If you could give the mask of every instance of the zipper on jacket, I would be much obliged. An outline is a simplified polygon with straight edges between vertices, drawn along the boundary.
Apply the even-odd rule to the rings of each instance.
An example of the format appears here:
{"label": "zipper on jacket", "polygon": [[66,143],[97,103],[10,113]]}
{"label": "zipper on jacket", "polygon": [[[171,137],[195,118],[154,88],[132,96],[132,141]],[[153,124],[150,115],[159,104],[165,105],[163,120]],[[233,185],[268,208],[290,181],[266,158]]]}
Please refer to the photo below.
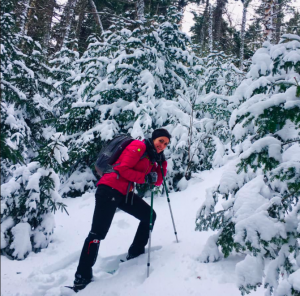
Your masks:
{"label": "zipper on jacket", "polygon": [[[149,157],[146,156],[146,157],[149,161],[151,166],[155,165],[153,164],[152,164],[149,158]],[[147,172],[149,167],[149,163],[148,166],[145,172],[146,175]]]}

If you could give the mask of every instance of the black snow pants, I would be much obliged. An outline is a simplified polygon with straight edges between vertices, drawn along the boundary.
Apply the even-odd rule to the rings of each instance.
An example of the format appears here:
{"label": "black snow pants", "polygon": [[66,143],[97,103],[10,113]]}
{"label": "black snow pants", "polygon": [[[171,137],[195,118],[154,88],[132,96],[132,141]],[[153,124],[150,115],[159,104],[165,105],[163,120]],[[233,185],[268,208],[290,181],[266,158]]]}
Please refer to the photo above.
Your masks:
{"label": "black snow pants", "polygon": [[[145,252],[145,247],[147,244],[149,236],[149,226],[151,207],[139,196],[130,192],[127,204],[126,201],[126,196],[122,194],[117,190],[105,185],[99,185],[97,189],[95,197],[96,201],[92,224],[91,230],[85,240],[81,254],[76,274],[86,279],[92,279],[92,267],[95,263],[97,258],[100,242],[105,238],[113,219],[117,207],[118,208],[140,220],[139,225],[132,244],[129,248],[128,253],[134,257],[139,255]],[[156,214],[153,210],[153,226],[156,218]]]}

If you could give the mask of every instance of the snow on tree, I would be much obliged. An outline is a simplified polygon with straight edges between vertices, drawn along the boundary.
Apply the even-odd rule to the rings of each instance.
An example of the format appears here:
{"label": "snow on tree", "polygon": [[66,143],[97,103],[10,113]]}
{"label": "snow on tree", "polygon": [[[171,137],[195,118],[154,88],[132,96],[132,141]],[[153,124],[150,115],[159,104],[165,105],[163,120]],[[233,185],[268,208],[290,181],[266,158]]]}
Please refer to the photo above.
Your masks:
{"label": "snow on tree", "polygon": [[79,73],[79,67],[77,61],[79,58],[79,54],[77,50],[77,39],[71,39],[64,42],[62,47],[54,56],[49,62],[50,66],[51,66],[49,78],[52,79],[51,83],[55,91],[51,95],[52,106],[53,106],[55,115],[58,117],[68,110],[73,102],[76,100],[76,93],[77,89],[72,87],[72,81]]}
{"label": "snow on tree", "polygon": [[[43,54],[39,43],[26,36],[20,36],[14,16],[12,2],[6,2],[1,8],[1,58],[5,67],[1,67],[1,88],[2,92],[1,109],[1,123],[2,127],[1,140],[1,167],[1,252],[14,259],[24,259],[31,250],[37,251],[48,246],[54,227],[53,212],[60,208],[65,208],[58,193],[59,183],[58,173],[64,160],[68,158],[67,149],[58,139],[62,136],[54,132],[45,122],[52,117],[49,102],[49,96],[51,92],[51,85],[47,79],[47,67],[43,62]],[[26,51],[22,52],[19,47]]]}
{"label": "snow on tree", "polygon": [[[97,154],[105,143],[115,135],[119,133],[129,133],[135,138],[148,136],[155,128],[164,126],[175,136],[170,148],[172,152],[172,159],[169,160],[170,176],[179,175],[183,176],[184,168],[182,172],[177,171],[182,168],[183,156],[186,151],[186,135],[189,125],[189,118],[179,107],[179,90],[184,93],[194,80],[193,67],[197,60],[187,47],[190,43],[188,36],[179,31],[178,23],[181,17],[175,8],[170,7],[168,15],[146,20],[147,24],[138,21],[129,23],[122,19],[117,18],[109,30],[104,32],[100,42],[95,36],[91,37],[89,47],[80,60],[81,74],[77,76],[74,82],[78,90],[78,97],[77,102],[73,103],[71,110],[61,117],[61,126],[69,139],[70,156],[74,165],[70,173],[78,175],[78,170],[85,171],[91,179],[92,174],[90,168],[96,160]],[[74,190],[70,187],[65,192]]]}
{"label": "snow on tree", "polygon": [[[12,8],[12,3],[7,3],[1,10],[1,28],[4,34],[1,34],[1,59],[2,63],[1,72],[1,90],[3,96],[1,102],[1,172],[1,184],[7,181],[7,180],[11,175],[9,168],[12,164],[23,161],[23,153],[26,149],[23,144],[22,137],[20,137],[20,127],[19,118],[23,117],[21,112],[14,113],[14,101],[21,101],[26,99],[26,96],[17,84],[17,77],[14,73],[16,70],[20,72],[23,70],[22,65],[22,57],[19,52],[15,41],[13,41],[13,36],[17,31],[16,29],[14,16],[9,12]],[[22,125],[22,135],[28,133],[27,125]]]}
{"label": "snow on tree", "polygon": [[[96,123],[99,115],[95,109],[90,105],[82,103],[89,101],[93,94],[93,90],[105,78],[105,67],[109,59],[101,56],[101,52],[102,46],[95,35],[89,37],[89,45],[87,50],[80,59],[75,62],[78,68],[78,72],[74,71],[72,75],[68,71],[66,74],[68,77],[66,81],[69,88],[56,107],[67,104],[63,109],[64,111],[58,120],[58,130],[69,136],[66,144],[70,150],[70,166],[68,172],[62,176],[63,180],[63,184],[60,191],[63,196],[70,196],[74,197],[80,195],[87,190],[94,187],[94,183],[96,179],[92,171],[88,166],[92,162],[88,159],[95,157],[100,150],[100,141],[94,140],[87,135],[84,146],[80,146],[77,142],[77,140],[87,127],[88,131],[90,126],[89,119],[90,116],[92,123]],[[79,103],[79,108],[75,105]]]}
{"label": "snow on tree", "polygon": [[[296,81],[300,80],[300,36],[290,34],[282,36],[281,42],[275,46],[266,41],[262,48],[255,53],[251,67],[246,79],[240,85],[232,98],[240,106],[233,111],[230,120],[230,125],[232,133],[231,146],[238,157],[232,166],[227,169],[222,178],[219,185],[207,191],[206,199],[199,211],[196,222],[196,229],[201,231],[209,229],[218,230],[217,234],[210,240],[201,256],[202,261],[218,260],[220,256],[219,248],[226,258],[234,251],[245,254],[245,259],[236,265],[237,284],[243,295],[261,285],[265,275],[264,284],[267,290],[267,295],[299,295],[300,291],[300,261],[299,248],[300,226],[300,206],[299,202],[300,182],[300,106],[299,102],[300,91]],[[216,211],[216,206],[224,209]]]}
{"label": "snow on tree", "polygon": [[200,94],[208,94],[211,92],[222,95],[232,95],[243,78],[243,72],[238,69],[234,64],[235,61],[233,57],[225,54],[224,52],[212,51],[207,57],[203,58],[203,65],[204,71],[200,77],[200,81],[198,82],[200,85]]}
{"label": "snow on tree", "polygon": [[233,63],[233,58],[226,55],[222,52],[212,51],[203,61],[202,70],[196,83],[198,87],[198,95],[195,107],[197,113],[198,125],[198,136],[200,140],[198,148],[198,153],[200,160],[200,165],[197,170],[204,170],[222,166],[226,160],[225,156],[232,153],[230,145],[230,137],[231,133],[229,125],[229,121],[232,111],[238,106],[230,98],[244,77],[243,72],[238,69]]}

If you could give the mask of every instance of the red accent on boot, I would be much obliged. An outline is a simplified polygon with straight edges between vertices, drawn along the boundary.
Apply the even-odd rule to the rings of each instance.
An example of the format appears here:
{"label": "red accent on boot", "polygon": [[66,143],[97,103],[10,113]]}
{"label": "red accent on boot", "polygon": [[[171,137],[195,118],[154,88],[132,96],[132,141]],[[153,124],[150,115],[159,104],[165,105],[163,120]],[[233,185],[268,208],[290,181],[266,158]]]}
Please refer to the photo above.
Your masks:
{"label": "red accent on boot", "polygon": [[92,243],[96,243],[99,244],[100,242],[100,240],[95,239],[89,242],[88,250],[87,254],[89,254],[90,246]]}

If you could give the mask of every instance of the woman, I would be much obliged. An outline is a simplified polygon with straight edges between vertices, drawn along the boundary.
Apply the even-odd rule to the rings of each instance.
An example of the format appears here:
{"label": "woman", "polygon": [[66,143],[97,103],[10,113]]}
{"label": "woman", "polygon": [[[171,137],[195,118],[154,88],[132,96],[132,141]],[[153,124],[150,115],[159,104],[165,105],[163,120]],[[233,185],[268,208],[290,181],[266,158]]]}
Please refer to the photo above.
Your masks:
{"label": "woman", "polygon": [[[115,172],[104,174],[97,184],[96,201],[92,225],[91,229],[84,243],[75,277],[73,290],[78,291],[85,288],[92,280],[92,267],[96,261],[100,242],[106,237],[117,207],[140,220],[138,228],[133,241],[128,251],[127,260],[134,258],[145,252],[145,247],[148,241],[149,231],[150,212],[151,208],[143,199],[134,193],[133,184],[136,183],[141,184],[146,183],[150,185],[161,186],[163,179],[160,166],[157,162],[162,165],[165,176],[167,165],[163,152],[169,143],[171,137],[168,131],[164,129],[157,129],[152,134],[152,138],[143,141],[135,140],[128,145],[115,163],[114,168]],[[153,210],[153,226],[156,218],[156,214]]]}

